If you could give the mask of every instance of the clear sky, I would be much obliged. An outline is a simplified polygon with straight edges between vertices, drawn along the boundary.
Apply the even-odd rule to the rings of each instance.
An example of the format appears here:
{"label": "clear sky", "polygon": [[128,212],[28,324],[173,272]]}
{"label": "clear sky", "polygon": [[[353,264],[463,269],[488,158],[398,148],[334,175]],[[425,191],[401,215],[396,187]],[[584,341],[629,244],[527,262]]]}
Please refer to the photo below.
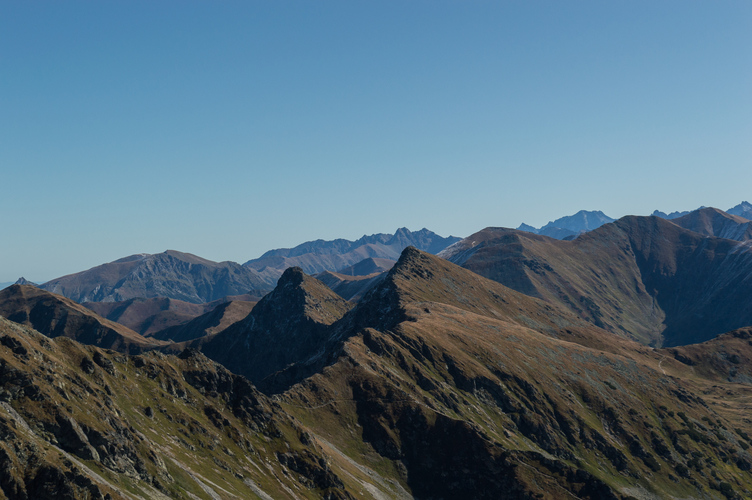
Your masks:
{"label": "clear sky", "polygon": [[211,259],[244,262],[272,248],[287,247],[312,239],[357,238],[365,234],[426,227],[442,235],[466,236],[487,226],[540,225],[582,209],[601,210],[612,217],[713,206],[726,209],[752,197],[752,1],[726,1],[440,1],[69,1],[0,1],[0,282],[18,279],[47,280],[129,255],[176,249]]}

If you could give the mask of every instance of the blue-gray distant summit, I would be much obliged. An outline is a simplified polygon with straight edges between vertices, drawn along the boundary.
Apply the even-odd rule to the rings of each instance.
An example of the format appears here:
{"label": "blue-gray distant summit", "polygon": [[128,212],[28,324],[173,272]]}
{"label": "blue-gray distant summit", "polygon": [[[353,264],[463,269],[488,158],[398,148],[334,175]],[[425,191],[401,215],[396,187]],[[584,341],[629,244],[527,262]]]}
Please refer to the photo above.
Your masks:
{"label": "blue-gray distant summit", "polygon": [[397,260],[404,249],[410,245],[429,253],[436,254],[462,238],[452,236],[443,237],[425,228],[413,233],[406,228],[400,228],[393,234],[378,233],[364,236],[355,241],[339,239],[329,241],[321,240],[310,241],[291,248],[270,250],[257,259],[251,260],[242,265],[256,271],[270,282],[275,282],[288,267],[300,267],[306,274],[314,274],[326,271],[337,271],[354,265],[368,258]]}
{"label": "blue-gray distant summit", "polygon": [[593,230],[607,223],[612,222],[616,220],[606,215],[601,211],[590,211],[582,210],[573,215],[562,217],[551,222],[538,229],[523,223],[517,228],[520,230],[551,237],[562,240],[574,237],[581,233]]}
{"label": "blue-gray distant summit", "polygon": [[739,216],[752,221],[752,204],[746,201],[744,201],[736,206],[725,211],[729,214]]}

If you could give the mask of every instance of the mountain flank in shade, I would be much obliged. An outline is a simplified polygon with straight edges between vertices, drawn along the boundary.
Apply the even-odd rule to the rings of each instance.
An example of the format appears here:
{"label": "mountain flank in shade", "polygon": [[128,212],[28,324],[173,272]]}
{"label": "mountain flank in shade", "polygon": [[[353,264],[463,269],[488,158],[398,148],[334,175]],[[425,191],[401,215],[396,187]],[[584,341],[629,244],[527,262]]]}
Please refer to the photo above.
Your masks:
{"label": "mountain flank in shade", "polygon": [[341,297],[348,301],[357,302],[364,296],[366,292],[372,288],[382,280],[387,272],[375,273],[363,276],[352,276],[326,271],[313,276],[319,280]]}
{"label": "mountain flank in shade", "polygon": [[307,275],[298,267],[286,269],[279,281],[276,288],[255,305],[246,318],[234,324],[212,338],[201,338],[188,345],[198,348],[208,356],[234,372],[245,376],[255,384],[261,384],[266,376],[284,368],[289,364],[312,355],[322,347],[326,338],[329,325],[341,318],[353,306],[319,281]]}
{"label": "mountain flank in shade", "polygon": [[234,324],[246,318],[257,302],[241,301],[229,301],[221,303],[209,311],[183,324],[175,325],[153,333],[149,337],[159,340],[178,342],[183,342],[201,338],[207,338],[215,335],[227,329]]}
{"label": "mountain flank in shade", "polygon": [[165,297],[145,298],[136,298],[120,302],[84,302],[83,306],[112,321],[117,322],[145,336],[151,336],[159,331],[185,324],[197,317],[207,313],[224,303],[231,301],[248,301],[255,303],[255,297],[250,295],[236,295],[222,298],[211,302],[200,304],[195,304]]}
{"label": "mountain flank in shade", "polygon": [[396,261],[389,259],[381,259],[367,258],[351,266],[336,271],[338,274],[350,276],[364,276],[385,272],[392,268]]}
{"label": "mountain flank in shade", "polygon": [[51,338],[63,336],[86,344],[129,353],[136,353],[155,348],[164,343],[158,341],[147,339],[124,326],[102,318],[88,309],[66,298],[29,285],[15,285],[0,291],[0,315],[14,322],[29,326]]}

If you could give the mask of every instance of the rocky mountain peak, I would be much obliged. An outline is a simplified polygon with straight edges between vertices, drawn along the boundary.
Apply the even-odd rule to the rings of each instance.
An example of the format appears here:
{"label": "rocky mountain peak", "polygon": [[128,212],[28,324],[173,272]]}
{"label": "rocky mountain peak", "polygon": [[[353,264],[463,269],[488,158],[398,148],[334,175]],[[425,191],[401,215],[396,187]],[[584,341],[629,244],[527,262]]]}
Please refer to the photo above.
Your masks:
{"label": "rocky mountain peak", "polygon": [[277,284],[278,287],[295,287],[301,285],[307,276],[300,267],[297,266],[288,268],[284,271]]}
{"label": "rocky mountain peak", "polygon": [[340,297],[318,280],[305,274],[299,267],[293,267],[286,270],[281,277],[275,289],[264,297],[253,309],[247,317],[231,326],[207,342],[199,340],[194,345],[210,358],[221,363],[234,372],[246,376],[255,384],[261,384],[264,378],[282,369],[291,363],[306,359],[316,353],[325,342],[330,326],[345,315],[354,306]]}

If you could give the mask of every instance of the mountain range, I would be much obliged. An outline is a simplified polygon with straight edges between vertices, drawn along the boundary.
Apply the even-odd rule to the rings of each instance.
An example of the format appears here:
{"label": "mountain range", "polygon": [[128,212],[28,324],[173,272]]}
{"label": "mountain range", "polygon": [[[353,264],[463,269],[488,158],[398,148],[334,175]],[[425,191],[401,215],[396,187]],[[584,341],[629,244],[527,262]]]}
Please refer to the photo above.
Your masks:
{"label": "mountain range", "polygon": [[[155,346],[155,352],[131,356],[60,338],[51,340],[24,326],[0,318],[0,431],[4,437],[0,452],[11,467],[0,472],[0,487],[8,498],[104,497],[117,498],[549,498],[619,499],[638,498],[744,498],[752,492],[751,426],[743,411],[751,394],[752,335],[748,329],[737,329],[704,344],[656,350],[608,332],[558,305],[525,295],[438,257],[408,247],[382,281],[353,306],[298,269],[286,270],[274,291],[257,304],[246,319],[204,342]],[[240,352],[230,360],[257,380],[263,391],[200,354],[199,349],[212,356]]]}
{"label": "mountain range", "polygon": [[318,240],[304,243],[293,248],[271,250],[265,253],[259,258],[248,261],[242,265],[270,277],[270,282],[275,282],[286,268],[299,267],[306,273],[314,274],[326,271],[340,271],[369,258],[377,259],[396,260],[404,248],[412,246],[435,255],[448,246],[461,239],[453,236],[442,237],[424,228],[413,233],[406,228],[400,228],[393,235],[380,233],[362,237],[355,241],[340,239],[330,241]]}
{"label": "mountain range", "polygon": [[[519,229],[487,228],[459,241],[401,231],[380,243],[315,242],[271,256],[287,268],[250,268],[169,251],[140,268],[147,255],[92,272],[67,289],[83,292],[99,278],[109,278],[110,291],[92,287],[81,297],[105,297],[113,302],[78,302],[32,285],[14,285],[0,292],[0,498],[145,498],[510,499],[739,499],[752,497],[752,422],[747,415],[752,394],[752,268],[748,218],[705,207],[677,218],[630,216],[581,230],[565,241]],[[393,257],[366,257],[338,268],[308,273],[300,266],[287,266],[299,258],[313,266],[392,244],[395,248],[414,236],[431,252],[407,245]],[[246,268],[271,290],[256,302],[257,295],[225,294],[211,302],[202,298],[245,276],[236,268]],[[149,281],[172,293],[195,290],[196,303],[163,296],[123,298],[126,292],[149,289]],[[578,223],[591,224],[585,212]]]}
{"label": "mountain range", "polygon": [[[600,211],[588,211],[582,210],[571,216],[565,216],[550,222],[539,229],[527,224],[523,223],[516,229],[559,239],[571,239],[584,232],[590,231],[615,220]],[[743,218],[748,220],[752,220],[752,204],[745,201],[729,209],[725,213]],[[669,220],[676,219],[707,208],[702,206],[693,211],[673,212],[667,213],[656,210],[650,215]]]}

